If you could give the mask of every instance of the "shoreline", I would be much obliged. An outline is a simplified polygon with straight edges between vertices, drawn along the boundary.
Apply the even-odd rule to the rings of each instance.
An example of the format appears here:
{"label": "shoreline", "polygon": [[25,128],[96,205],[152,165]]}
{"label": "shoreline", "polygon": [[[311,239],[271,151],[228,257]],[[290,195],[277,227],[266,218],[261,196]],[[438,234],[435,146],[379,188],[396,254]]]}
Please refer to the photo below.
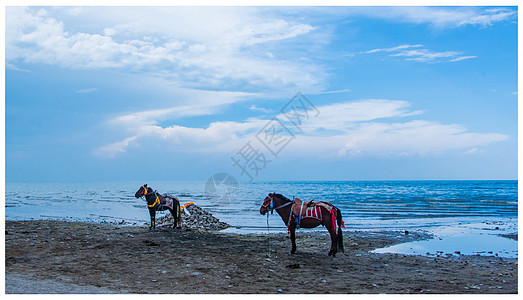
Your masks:
{"label": "shoreline", "polygon": [[[99,290],[103,293],[175,294],[250,294],[305,293],[366,294],[387,293],[400,294],[415,293],[445,293],[458,294],[495,293],[510,294],[517,293],[518,258],[458,255],[434,257],[369,252],[376,249],[407,242],[425,240],[431,236],[423,232],[376,231],[372,232],[344,230],[345,253],[338,253],[335,258],[327,256],[330,244],[328,233],[297,231],[297,254],[290,255],[290,242],[284,232],[269,235],[252,234],[246,235],[207,231],[177,231],[161,227],[151,233],[145,227],[73,222],[39,220],[35,221],[6,221],[5,250],[6,293],[38,293],[38,284],[44,284],[50,280]],[[14,291],[10,279],[34,276],[33,290]],[[53,287],[48,293],[82,293],[72,289],[53,291]],[[84,293],[98,293],[87,289]]]}

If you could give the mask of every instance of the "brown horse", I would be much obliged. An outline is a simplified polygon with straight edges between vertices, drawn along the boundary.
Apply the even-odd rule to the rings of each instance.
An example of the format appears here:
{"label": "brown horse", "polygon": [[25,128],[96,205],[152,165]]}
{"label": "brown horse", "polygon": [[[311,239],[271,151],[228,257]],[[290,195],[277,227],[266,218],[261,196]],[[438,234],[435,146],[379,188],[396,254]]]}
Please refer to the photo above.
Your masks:
{"label": "brown horse", "polygon": [[[313,228],[322,225],[326,227],[331,237],[331,247],[328,256],[332,255],[334,257],[338,250],[344,253],[343,240],[341,228],[345,226],[342,220],[341,210],[329,203],[325,202],[316,202],[316,205],[319,205],[321,212],[321,220],[316,218],[306,217],[301,218],[294,214],[292,208],[296,203],[280,194],[272,193],[265,198],[259,212],[264,215],[270,211],[272,213],[274,209],[279,214],[283,221],[287,226],[290,236],[292,244],[291,254],[296,252],[295,233],[297,226],[304,228]],[[336,233],[336,222],[338,226],[338,229]],[[331,207],[330,210],[325,207]],[[325,205],[320,205],[322,203]]]}

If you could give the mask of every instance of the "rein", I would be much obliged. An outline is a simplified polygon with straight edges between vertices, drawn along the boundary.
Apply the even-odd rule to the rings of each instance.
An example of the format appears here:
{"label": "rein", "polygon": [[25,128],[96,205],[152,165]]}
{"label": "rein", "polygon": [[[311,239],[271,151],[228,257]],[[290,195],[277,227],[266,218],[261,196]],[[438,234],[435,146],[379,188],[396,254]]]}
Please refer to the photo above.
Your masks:
{"label": "rein", "polygon": [[293,204],[295,202],[290,201],[292,202],[288,202],[273,209],[276,210],[282,208],[289,205]]}
{"label": "rein", "polygon": [[[271,215],[275,209],[276,210],[285,207],[294,203],[293,201],[288,202],[281,205],[275,208],[273,206],[273,197],[269,195],[270,200],[271,199],[270,203],[267,203],[267,205],[261,205],[271,211]],[[268,250],[267,257],[271,257],[271,251],[272,253],[271,247],[270,238],[267,239],[268,243]],[[270,237],[270,232],[269,217],[269,213],[267,213],[267,229],[268,237]]]}

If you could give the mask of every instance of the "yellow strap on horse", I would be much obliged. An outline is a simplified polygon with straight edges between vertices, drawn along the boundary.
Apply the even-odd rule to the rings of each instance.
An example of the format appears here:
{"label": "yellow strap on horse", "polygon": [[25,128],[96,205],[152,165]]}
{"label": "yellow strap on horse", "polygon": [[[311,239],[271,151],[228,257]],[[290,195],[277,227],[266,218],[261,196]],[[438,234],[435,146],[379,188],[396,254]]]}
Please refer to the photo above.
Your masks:
{"label": "yellow strap on horse", "polygon": [[152,206],[153,208],[156,204],[160,204],[160,200],[157,194],[155,202],[151,205],[148,204],[147,206],[151,208]]}
{"label": "yellow strap on horse", "polygon": [[145,186],[141,186],[144,188],[144,195],[143,193],[144,197],[147,193],[147,188]]}

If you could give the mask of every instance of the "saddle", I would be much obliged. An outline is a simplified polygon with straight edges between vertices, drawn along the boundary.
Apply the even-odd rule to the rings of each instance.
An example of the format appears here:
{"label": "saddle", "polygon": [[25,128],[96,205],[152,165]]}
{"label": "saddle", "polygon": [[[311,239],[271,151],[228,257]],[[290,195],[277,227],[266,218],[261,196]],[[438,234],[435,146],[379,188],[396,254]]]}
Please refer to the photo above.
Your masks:
{"label": "saddle", "polygon": [[175,199],[179,201],[176,197],[165,194],[162,195],[158,193],[156,193],[156,195],[158,199],[161,206],[164,206],[174,209],[174,202],[173,200]]}
{"label": "saddle", "polygon": [[306,212],[308,207],[312,207],[316,205],[313,201],[314,200],[304,201],[300,200],[302,199],[296,198],[294,200],[295,203],[292,206],[292,212],[295,216],[299,216],[302,218],[306,216]]}
{"label": "saddle", "polygon": [[157,194],[158,197],[160,201],[160,204],[163,205],[167,204],[167,199],[168,201],[169,197],[167,194],[160,195],[162,194]]}

